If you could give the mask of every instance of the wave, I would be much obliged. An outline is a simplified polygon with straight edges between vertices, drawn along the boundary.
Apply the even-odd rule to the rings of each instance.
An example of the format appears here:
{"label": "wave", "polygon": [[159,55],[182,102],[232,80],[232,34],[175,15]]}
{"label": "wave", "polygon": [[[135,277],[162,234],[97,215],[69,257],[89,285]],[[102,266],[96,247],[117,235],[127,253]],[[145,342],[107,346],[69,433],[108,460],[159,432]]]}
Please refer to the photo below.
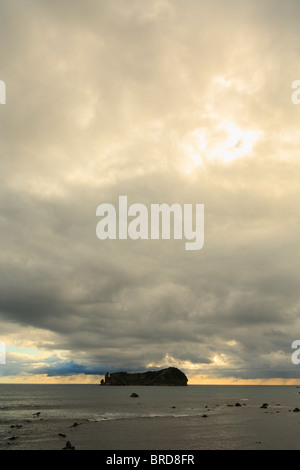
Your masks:
{"label": "wave", "polygon": [[34,411],[44,409],[42,410],[50,409],[54,409],[58,407],[48,405],[50,406],[45,407],[45,405],[40,406],[31,404],[27,404],[21,403],[23,404],[14,404],[0,405],[0,411],[20,411],[25,410],[25,411],[29,410],[33,410]]}
{"label": "wave", "polygon": [[160,412],[136,413],[104,413],[100,416],[93,417],[88,419],[88,421],[96,422],[105,421],[133,419],[146,418],[178,418],[195,417],[199,417],[203,416],[203,412],[198,411],[184,412],[172,413]]}

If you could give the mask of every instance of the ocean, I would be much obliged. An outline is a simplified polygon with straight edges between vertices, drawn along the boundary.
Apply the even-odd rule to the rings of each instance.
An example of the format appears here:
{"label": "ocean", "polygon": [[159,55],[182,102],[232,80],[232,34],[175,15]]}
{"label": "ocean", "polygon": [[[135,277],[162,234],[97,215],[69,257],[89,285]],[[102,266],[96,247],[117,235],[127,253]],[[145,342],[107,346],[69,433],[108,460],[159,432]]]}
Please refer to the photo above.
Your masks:
{"label": "ocean", "polygon": [[[300,413],[296,410],[300,405],[300,388],[293,386],[249,386],[189,385],[185,387],[148,387],[144,386],[104,387],[96,385],[18,385],[0,384],[0,449],[12,450],[17,449],[61,449],[67,439],[72,439],[78,449],[182,449],[198,450],[263,449],[300,449],[300,440],[298,433],[300,422]],[[131,397],[132,392],[138,394],[135,398]]]}

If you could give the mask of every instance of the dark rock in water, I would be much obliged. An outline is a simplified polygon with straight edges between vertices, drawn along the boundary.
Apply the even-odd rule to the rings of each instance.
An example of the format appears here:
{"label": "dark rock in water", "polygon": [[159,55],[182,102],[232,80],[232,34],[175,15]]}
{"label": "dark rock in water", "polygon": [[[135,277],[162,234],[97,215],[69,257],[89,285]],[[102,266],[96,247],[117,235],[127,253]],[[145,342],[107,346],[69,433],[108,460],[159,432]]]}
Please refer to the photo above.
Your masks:
{"label": "dark rock in water", "polygon": [[241,407],[241,404],[237,402],[235,405],[237,407]]}
{"label": "dark rock in water", "polygon": [[178,369],[174,367],[170,367],[165,369],[154,371],[150,371],[139,373],[117,372],[109,374],[108,371],[105,376],[105,381],[101,380],[101,385],[107,385],[111,386],[122,385],[130,385],[134,386],[139,385],[172,386],[186,386],[188,381],[187,377],[183,372]]}
{"label": "dark rock in water", "polygon": [[139,395],[133,392],[130,396],[131,397],[139,397]]}
{"label": "dark rock in water", "polygon": [[263,406],[262,404],[260,408],[266,409],[269,405],[267,404],[269,403],[263,403]]}
{"label": "dark rock in water", "polygon": [[74,427],[76,427],[80,425],[78,424],[80,423],[74,422],[72,426],[71,424],[71,428]]}
{"label": "dark rock in water", "polygon": [[175,406],[170,407],[174,409],[177,407]]}
{"label": "dark rock in water", "polygon": [[58,433],[58,436],[65,438],[66,438],[66,435],[62,433]]}
{"label": "dark rock in water", "polygon": [[13,436],[9,438],[9,440],[13,440],[17,439],[17,436]]}
{"label": "dark rock in water", "polygon": [[40,412],[36,412],[38,413],[34,413],[33,416],[37,416],[37,417],[42,413]]}
{"label": "dark rock in water", "polygon": [[67,441],[66,446],[62,449],[65,450],[75,450],[75,447],[71,445],[70,441]]}
{"label": "dark rock in water", "polygon": [[296,407],[297,408],[294,408],[293,412],[300,412],[300,409]]}
{"label": "dark rock in water", "polygon": [[205,414],[202,415],[203,418],[207,418],[209,416]]}

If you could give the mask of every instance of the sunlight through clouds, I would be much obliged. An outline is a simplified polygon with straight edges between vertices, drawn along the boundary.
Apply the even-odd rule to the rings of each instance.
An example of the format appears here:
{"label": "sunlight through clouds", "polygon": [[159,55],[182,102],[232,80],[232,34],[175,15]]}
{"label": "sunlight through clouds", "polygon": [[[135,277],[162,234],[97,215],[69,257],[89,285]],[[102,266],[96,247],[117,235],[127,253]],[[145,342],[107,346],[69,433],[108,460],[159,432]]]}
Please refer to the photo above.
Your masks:
{"label": "sunlight through clouds", "polygon": [[197,167],[214,160],[218,160],[225,163],[231,162],[242,157],[250,157],[254,146],[261,136],[261,131],[253,130],[243,130],[237,126],[233,121],[222,121],[219,123],[214,120],[212,124],[215,128],[216,132],[208,128],[197,129],[185,136],[181,143],[181,147],[186,160],[185,172],[190,173],[194,167]]}

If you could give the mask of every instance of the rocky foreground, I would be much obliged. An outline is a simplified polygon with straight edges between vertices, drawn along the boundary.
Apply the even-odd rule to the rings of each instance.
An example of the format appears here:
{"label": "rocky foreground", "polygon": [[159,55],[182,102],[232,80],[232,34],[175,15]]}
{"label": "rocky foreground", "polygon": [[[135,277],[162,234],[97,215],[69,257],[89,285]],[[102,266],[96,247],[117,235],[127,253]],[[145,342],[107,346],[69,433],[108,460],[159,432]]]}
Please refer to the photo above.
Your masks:
{"label": "rocky foreground", "polygon": [[7,425],[6,434],[0,442],[0,450],[103,450],[150,449],[163,450],[167,449],[190,450],[264,449],[269,450],[300,450],[299,431],[300,408],[293,406],[283,406],[278,403],[263,403],[258,405],[235,402],[225,404],[203,405],[194,416],[173,416],[173,407],[171,401],[169,415],[153,417],[141,417],[134,419],[103,419],[99,421],[93,421],[89,419],[81,419],[75,422],[66,419],[54,420],[43,418],[43,412],[35,413],[31,418],[15,424]]}

